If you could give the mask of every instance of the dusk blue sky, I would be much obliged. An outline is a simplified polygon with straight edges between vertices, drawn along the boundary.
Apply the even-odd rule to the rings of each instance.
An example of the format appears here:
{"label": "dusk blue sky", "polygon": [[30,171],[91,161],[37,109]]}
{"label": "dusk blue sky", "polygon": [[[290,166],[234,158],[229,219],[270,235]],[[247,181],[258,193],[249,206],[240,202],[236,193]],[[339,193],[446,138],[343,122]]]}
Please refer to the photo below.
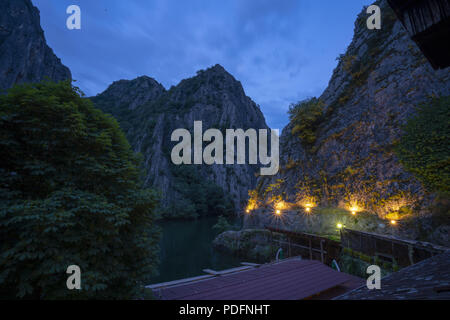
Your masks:
{"label": "dusk blue sky", "polygon": [[[122,79],[132,79],[146,74],[169,88],[183,79],[195,75],[196,71],[219,63],[242,84],[247,95],[260,105],[269,127],[281,129],[288,123],[287,111],[291,103],[310,97],[320,95],[327,85],[333,70],[337,64],[336,57],[344,52],[351,40],[356,16],[370,0],[333,1],[328,0],[108,0],[31,0],[41,11],[41,24],[49,45],[71,70],[77,85],[89,96],[98,94],[114,81]],[[82,13],[82,30],[68,30],[66,26],[66,8],[72,4],[80,5]]]}

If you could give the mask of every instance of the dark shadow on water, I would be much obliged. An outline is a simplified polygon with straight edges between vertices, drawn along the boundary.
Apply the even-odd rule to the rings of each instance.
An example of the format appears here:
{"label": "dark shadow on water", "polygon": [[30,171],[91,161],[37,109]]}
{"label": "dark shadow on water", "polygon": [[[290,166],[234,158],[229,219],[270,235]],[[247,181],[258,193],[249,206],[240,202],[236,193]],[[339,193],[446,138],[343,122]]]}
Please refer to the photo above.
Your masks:
{"label": "dark shadow on water", "polygon": [[[240,258],[215,251],[212,246],[212,242],[218,233],[212,227],[217,221],[216,217],[213,218],[204,218],[196,220],[181,220],[161,222],[160,226],[163,232],[160,243],[160,262],[159,269],[160,275],[152,279],[151,283],[157,283],[176,280],[196,276],[203,275],[202,269],[221,270],[240,266]],[[240,223],[236,220],[236,224]]]}

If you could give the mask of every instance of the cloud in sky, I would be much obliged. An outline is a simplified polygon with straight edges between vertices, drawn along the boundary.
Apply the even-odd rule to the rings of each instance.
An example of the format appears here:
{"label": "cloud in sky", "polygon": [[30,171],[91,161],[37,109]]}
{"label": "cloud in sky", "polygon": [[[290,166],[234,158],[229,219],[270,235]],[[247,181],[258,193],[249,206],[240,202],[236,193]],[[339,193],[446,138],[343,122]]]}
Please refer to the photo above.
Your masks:
{"label": "cloud in sky", "polygon": [[[77,84],[88,96],[100,93],[112,82],[121,79],[132,79],[141,75],[147,75],[154,78],[168,88],[183,79],[195,75],[196,71],[219,63],[242,83],[247,95],[260,105],[268,123],[273,128],[283,128],[288,122],[287,111],[290,103],[312,96],[318,96],[325,88],[336,65],[335,57],[344,52],[351,40],[356,15],[371,1],[363,0],[342,1],[288,0],[126,0],[31,0],[41,10],[41,23],[48,42],[55,52],[70,69]],[[68,30],[66,26],[66,8],[73,3],[79,5],[82,12],[82,30]]]}

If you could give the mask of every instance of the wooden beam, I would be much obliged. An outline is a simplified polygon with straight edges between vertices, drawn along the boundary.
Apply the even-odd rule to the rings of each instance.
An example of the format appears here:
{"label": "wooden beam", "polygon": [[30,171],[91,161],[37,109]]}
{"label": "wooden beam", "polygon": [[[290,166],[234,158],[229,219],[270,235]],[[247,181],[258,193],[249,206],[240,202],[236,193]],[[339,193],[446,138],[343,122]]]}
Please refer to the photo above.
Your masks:
{"label": "wooden beam", "polygon": [[286,230],[279,229],[268,226],[264,227],[269,231],[273,232],[287,235],[293,237],[291,238],[296,238],[311,239],[320,240],[320,239],[340,245],[340,242],[327,238],[317,235],[301,232],[297,232]]}
{"label": "wooden beam", "polygon": [[246,262],[241,262],[241,265],[246,266],[259,267],[261,264]]}
{"label": "wooden beam", "polygon": [[211,269],[204,269],[203,272],[215,276],[219,276],[236,272],[238,272],[251,269],[254,267],[250,266],[242,266],[244,267],[240,267],[224,270],[220,271],[216,271]]}
{"label": "wooden beam", "polygon": [[[304,249],[309,250],[310,248],[309,246],[304,246],[297,244],[291,244],[291,246],[300,248]],[[274,242],[276,242],[280,244],[289,244],[286,242],[278,240],[274,240]],[[316,249],[311,247],[311,250],[314,252],[318,252],[319,253],[321,252],[320,249]],[[327,254],[327,252],[328,251],[324,250],[324,253]]]}
{"label": "wooden beam", "polygon": [[155,284],[149,285],[145,287],[153,290],[168,287],[194,282],[204,280],[213,277],[210,275],[204,275],[200,276],[183,279],[166,282]]}

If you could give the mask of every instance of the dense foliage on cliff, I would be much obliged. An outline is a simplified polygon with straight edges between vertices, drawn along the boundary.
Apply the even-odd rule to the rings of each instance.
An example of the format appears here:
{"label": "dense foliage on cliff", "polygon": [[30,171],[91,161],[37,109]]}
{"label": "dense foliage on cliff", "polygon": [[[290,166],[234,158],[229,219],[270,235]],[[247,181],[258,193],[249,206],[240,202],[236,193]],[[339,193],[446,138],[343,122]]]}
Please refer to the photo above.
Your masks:
{"label": "dense foliage on cliff", "polygon": [[191,218],[195,219],[200,217],[225,215],[227,216],[233,214],[235,208],[232,199],[217,185],[213,182],[205,180],[194,166],[188,165],[184,165],[178,166],[172,165],[171,170],[173,177],[173,190],[179,194],[180,198],[163,209],[163,217],[168,218]]}
{"label": "dense foliage on cliff", "polygon": [[[141,289],[153,272],[157,261],[158,233],[154,226],[154,208],[158,199],[153,191],[141,188],[139,162],[115,120],[94,107],[90,101],[82,98],[79,91],[68,82],[54,83],[46,82],[38,84],[13,87],[7,95],[0,98],[0,227],[0,298],[39,298],[43,299],[72,298],[134,298],[141,295]],[[68,265],[78,265],[81,269],[81,290],[70,291],[66,287]]]}
{"label": "dense foliage on cliff", "polygon": [[315,98],[310,98],[312,99],[302,101],[296,104],[290,106],[289,112],[290,120],[293,125],[292,134],[299,137],[303,144],[308,145],[312,145],[316,140],[316,131],[317,127],[323,119],[323,103],[319,99]]}
{"label": "dense foliage on cliff", "polygon": [[404,134],[401,138],[397,150],[402,165],[409,171],[416,175],[430,191],[438,192],[448,195],[450,194],[450,151],[449,147],[450,135],[450,129],[449,125],[450,117],[450,97],[434,98],[430,103],[426,103],[419,106],[415,115],[409,119],[404,127]]}

